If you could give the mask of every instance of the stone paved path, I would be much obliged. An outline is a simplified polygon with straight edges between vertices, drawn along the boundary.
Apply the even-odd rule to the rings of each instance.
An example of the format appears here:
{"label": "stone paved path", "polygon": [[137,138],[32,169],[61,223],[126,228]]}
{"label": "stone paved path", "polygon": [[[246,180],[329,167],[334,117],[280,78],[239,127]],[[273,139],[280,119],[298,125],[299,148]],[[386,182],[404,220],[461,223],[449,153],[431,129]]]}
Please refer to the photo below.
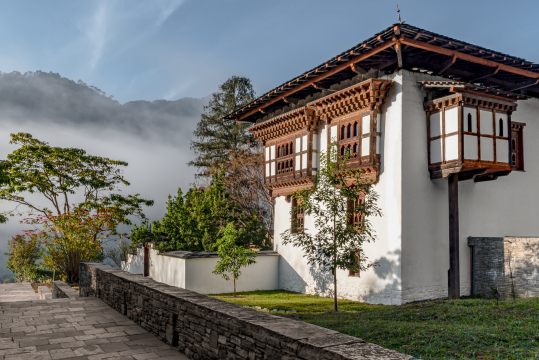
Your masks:
{"label": "stone paved path", "polygon": [[21,301],[38,300],[38,294],[34,292],[34,291],[30,283],[10,283],[6,284],[0,284],[0,303],[12,301]]}
{"label": "stone paved path", "polygon": [[[37,300],[37,295],[28,284],[5,284],[0,287],[0,360],[15,360],[38,359],[52,360],[57,359],[86,359],[90,360],[107,359],[135,359],[139,360],[154,359],[188,359],[186,357],[98,299],[92,298]],[[33,293],[27,291],[28,286]],[[4,299],[10,299],[9,303]]]}

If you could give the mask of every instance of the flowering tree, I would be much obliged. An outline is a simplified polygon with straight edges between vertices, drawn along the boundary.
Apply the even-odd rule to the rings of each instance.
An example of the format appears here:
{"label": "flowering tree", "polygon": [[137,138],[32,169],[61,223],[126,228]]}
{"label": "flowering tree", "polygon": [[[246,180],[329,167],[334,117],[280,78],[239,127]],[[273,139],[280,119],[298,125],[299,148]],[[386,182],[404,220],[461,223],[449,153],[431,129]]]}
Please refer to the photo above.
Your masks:
{"label": "flowering tree", "polygon": [[244,246],[238,246],[236,243],[239,236],[242,230],[238,231],[233,223],[228,223],[222,232],[223,236],[218,241],[216,245],[218,252],[219,259],[213,272],[213,274],[221,275],[226,281],[230,280],[229,273],[232,277],[234,286],[234,297],[236,297],[236,281],[241,274],[241,266],[246,267],[252,264],[256,263],[256,252],[245,248]]}
{"label": "flowering tree", "polygon": [[66,276],[68,282],[77,282],[79,275],[79,262],[103,261],[104,257],[103,246],[106,240],[115,235],[122,237],[127,234],[117,234],[116,229],[117,223],[115,217],[108,211],[99,211],[91,212],[83,210],[76,210],[58,215],[47,214],[23,221],[23,223],[30,224],[43,228],[25,232],[27,236],[39,238],[43,247],[42,258],[44,266],[50,270],[57,270]]}

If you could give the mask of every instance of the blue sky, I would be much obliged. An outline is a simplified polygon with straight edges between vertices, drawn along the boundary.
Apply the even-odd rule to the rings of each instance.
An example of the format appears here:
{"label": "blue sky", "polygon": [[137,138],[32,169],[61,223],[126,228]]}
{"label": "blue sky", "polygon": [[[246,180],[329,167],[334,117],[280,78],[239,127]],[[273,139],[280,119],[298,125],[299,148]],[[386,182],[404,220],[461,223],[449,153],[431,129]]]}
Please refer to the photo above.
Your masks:
{"label": "blue sky", "polygon": [[[0,71],[53,71],[76,81],[80,79],[99,88],[123,103],[132,100],[177,99],[183,97],[202,97],[212,92],[231,75],[249,76],[260,94],[364,40],[397,21],[396,1],[335,0],[331,1],[307,0],[88,0],[24,1],[0,1]],[[539,62],[535,23],[539,5],[537,1],[409,1],[399,1],[403,20],[412,25],[516,56]]]}

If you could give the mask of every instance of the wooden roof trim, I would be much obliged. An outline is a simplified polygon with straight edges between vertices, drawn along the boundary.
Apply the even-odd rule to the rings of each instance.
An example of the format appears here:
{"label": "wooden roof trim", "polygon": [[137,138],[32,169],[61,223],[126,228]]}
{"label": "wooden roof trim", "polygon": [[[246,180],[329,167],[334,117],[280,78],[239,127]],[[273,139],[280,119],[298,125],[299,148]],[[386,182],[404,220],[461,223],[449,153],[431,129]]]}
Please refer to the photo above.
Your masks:
{"label": "wooden roof trim", "polygon": [[330,70],[319,75],[310,80],[306,81],[300,85],[289,90],[280,96],[272,99],[244,114],[239,117],[238,122],[256,113],[261,109],[270,105],[292,94],[312,85],[312,84],[337,73],[349,67],[353,64],[359,62],[380,52],[394,45],[397,40],[395,38],[390,41],[381,44],[352,59],[345,62],[335,67]]}
{"label": "wooden roof trim", "polygon": [[298,115],[301,116],[300,112],[306,110],[305,106],[298,108],[276,116],[261,123],[257,124],[256,124],[249,129],[249,131],[256,131],[264,127],[271,125],[280,120],[293,117]]}
{"label": "wooden roof trim", "polygon": [[399,39],[402,44],[434,52],[448,56],[455,56],[459,59],[495,68],[499,68],[499,70],[535,79],[539,79],[539,73],[537,73],[489,60],[471,55],[465,54],[457,51],[444,48],[409,38],[401,35]]}
{"label": "wooden roof trim", "polygon": [[514,103],[518,102],[516,100],[486,93],[471,90],[467,89],[457,88],[451,88],[450,90],[451,92],[469,94],[475,95],[480,97],[487,98],[500,101],[507,103]]}

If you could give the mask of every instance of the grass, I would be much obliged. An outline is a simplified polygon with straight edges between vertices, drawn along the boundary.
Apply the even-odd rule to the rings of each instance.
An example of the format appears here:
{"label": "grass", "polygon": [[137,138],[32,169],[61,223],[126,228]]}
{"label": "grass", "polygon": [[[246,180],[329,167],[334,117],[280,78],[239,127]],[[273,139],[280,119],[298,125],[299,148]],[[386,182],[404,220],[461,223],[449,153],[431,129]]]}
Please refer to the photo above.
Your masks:
{"label": "grass", "polygon": [[497,305],[495,300],[477,299],[463,299],[455,301],[441,300],[416,303],[398,306],[372,305],[345,300],[339,300],[339,310],[345,310],[337,313],[333,312],[333,299],[282,291],[240,292],[241,298],[232,298],[230,294],[210,295],[216,298],[246,306],[256,306],[272,309],[295,310],[299,312],[293,316],[300,320],[361,338],[366,341],[423,359],[528,359],[539,358],[539,298],[526,298],[501,302]]}

